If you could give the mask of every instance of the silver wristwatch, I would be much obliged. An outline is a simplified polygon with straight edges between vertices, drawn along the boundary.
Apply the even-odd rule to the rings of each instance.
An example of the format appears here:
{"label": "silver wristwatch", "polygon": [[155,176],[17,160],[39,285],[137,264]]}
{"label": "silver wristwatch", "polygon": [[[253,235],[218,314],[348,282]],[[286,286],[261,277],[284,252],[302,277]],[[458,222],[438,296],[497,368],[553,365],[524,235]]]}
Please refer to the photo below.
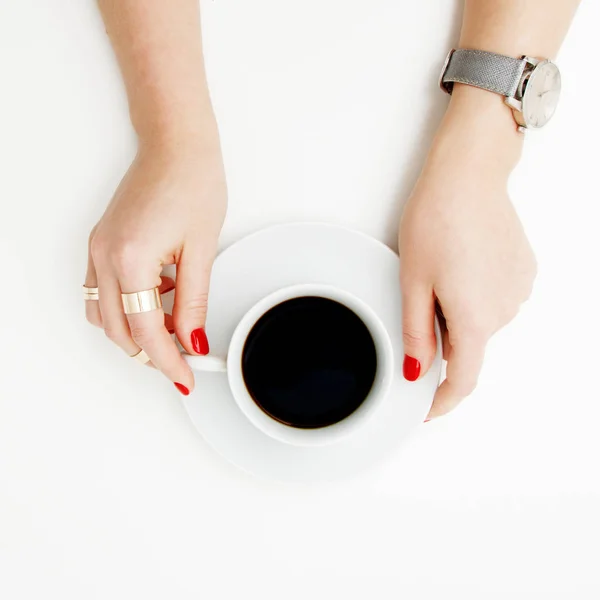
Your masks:
{"label": "silver wristwatch", "polygon": [[519,59],[480,50],[456,49],[448,53],[440,78],[440,85],[443,90],[451,94],[455,82],[471,85],[505,96],[505,102],[512,110],[520,132],[545,126],[556,110],[561,88],[561,76],[558,67],[551,61],[524,56]]}

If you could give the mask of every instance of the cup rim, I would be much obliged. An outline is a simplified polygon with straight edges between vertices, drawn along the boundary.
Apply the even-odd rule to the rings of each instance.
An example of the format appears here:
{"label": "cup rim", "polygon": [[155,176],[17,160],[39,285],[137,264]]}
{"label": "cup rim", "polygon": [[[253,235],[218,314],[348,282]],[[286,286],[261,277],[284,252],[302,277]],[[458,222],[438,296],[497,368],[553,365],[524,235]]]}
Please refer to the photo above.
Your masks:
{"label": "cup rim", "polygon": [[[230,340],[227,358],[227,375],[232,394],[239,409],[252,424],[264,433],[281,442],[301,446],[320,446],[332,444],[351,435],[366,423],[387,397],[393,378],[394,353],[389,335],[382,321],[372,308],[352,293],[332,285],[310,283],[292,285],[281,288],[264,297],[254,304],[243,316],[236,327]],[[367,397],[355,411],[340,422],[320,428],[309,429],[297,428],[278,421],[260,408],[250,394],[244,381],[241,363],[242,354],[246,339],[253,327],[264,314],[279,304],[290,299],[307,296],[323,297],[338,302],[353,311],[367,327],[375,345],[377,356],[377,369],[373,385]]]}

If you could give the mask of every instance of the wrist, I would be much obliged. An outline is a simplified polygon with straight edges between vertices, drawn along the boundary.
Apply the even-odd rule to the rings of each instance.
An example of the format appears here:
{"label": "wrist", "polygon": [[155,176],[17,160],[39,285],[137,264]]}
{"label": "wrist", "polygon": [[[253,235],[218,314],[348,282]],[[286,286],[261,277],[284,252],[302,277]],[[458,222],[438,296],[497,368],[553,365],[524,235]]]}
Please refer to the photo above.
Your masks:
{"label": "wrist", "polygon": [[214,147],[219,147],[219,136],[216,121],[209,98],[202,102],[198,102],[156,103],[131,108],[131,120],[141,145],[147,147],[203,149]]}
{"label": "wrist", "polygon": [[146,132],[138,137],[138,157],[152,156],[168,164],[185,163],[196,164],[200,161],[213,160],[222,161],[220,143],[216,124],[208,124],[206,128],[198,131],[167,129],[162,128]]}
{"label": "wrist", "polygon": [[138,144],[140,152],[150,152],[168,157],[191,157],[206,156],[216,153],[220,155],[220,143],[216,122],[208,122],[203,127],[193,128],[180,127],[158,128],[144,131],[142,135],[138,133]]}
{"label": "wrist", "polygon": [[519,161],[523,145],[524,135],[519,133],[511,109],[505,104],[502,96],[471,86],[455,83],[450,103],[434,142],[433,154],[452,155],[459,155],[472,163],[474,168],[491,169],[496,173],[507,177]]}

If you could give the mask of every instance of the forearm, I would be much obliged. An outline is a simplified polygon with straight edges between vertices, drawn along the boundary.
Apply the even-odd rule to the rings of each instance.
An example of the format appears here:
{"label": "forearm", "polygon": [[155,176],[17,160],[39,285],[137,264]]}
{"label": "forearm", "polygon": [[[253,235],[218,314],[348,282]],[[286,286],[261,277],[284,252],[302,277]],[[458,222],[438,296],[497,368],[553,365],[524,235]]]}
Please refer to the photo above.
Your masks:
{"label": "forearm", "polygon": [[[565,36],[580,0],[465,0],[465,9],[459,47],[484,50],[508,55],[516,58],[524,55],[543,58],[554,58]],[[524,137],[517,132],[511,111],[507,109],[501,96],[467,85],[455,84],[451,102],[438,139],[438,144],[445,153],[447,145],[461,142],[466,146],[476,146],[480,156],[491,161],[503,161],[504,169],[512,169],[519,159]],[[456,150],[469,151],[467,147]]]}
{"label": "forearm", "polygon": [[466,0],[460,43],[460,47],[485,50],[517,57],[521,55],[549,58],[555,57],[564,38],[580,0]]}
{"label": "forearm", "polygon": [[215,125],[206,81],[202,49],[199,8],[198,0],[119,0],[97,0],[122,72],[127,92],[133,125],[141,140],[158,140],[178,143],[193,138],[211,137],[215,135]]}

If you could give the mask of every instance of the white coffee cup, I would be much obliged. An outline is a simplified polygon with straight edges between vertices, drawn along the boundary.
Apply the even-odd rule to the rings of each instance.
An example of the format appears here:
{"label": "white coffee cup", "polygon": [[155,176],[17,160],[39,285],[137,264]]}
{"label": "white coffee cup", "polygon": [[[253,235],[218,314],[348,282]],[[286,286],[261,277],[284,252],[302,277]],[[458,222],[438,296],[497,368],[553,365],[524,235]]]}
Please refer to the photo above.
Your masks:
{"label": "white coffee cup", "polygon": [[[303,284],[283,288],[267,296],[258,302],[242,317],[231,338],[226,358],[209,355],[205,356],[183,355],[193,370],[226,372],[231,392],[240,410],[259,430],[279,441],[298,446],[320,446],[334,443],[352,434],[366,422],[386,399],[392,381],[394,370],[394,359],[391,341],[383,323],[371,308],[353,294],[335,287],[317,284]],[[317,429],[300,429],[280,422],[270,416],[257,405],[247,389],[242,372],[242,354],[247,337],[259,319],[272,308],[287,300],[309,296],[323,297],[337,302],[351,309],[363,322],[368,329],[374,342],[377,358],[377,369],[373,385],[367,397],[353,413],[338,423]]]}

